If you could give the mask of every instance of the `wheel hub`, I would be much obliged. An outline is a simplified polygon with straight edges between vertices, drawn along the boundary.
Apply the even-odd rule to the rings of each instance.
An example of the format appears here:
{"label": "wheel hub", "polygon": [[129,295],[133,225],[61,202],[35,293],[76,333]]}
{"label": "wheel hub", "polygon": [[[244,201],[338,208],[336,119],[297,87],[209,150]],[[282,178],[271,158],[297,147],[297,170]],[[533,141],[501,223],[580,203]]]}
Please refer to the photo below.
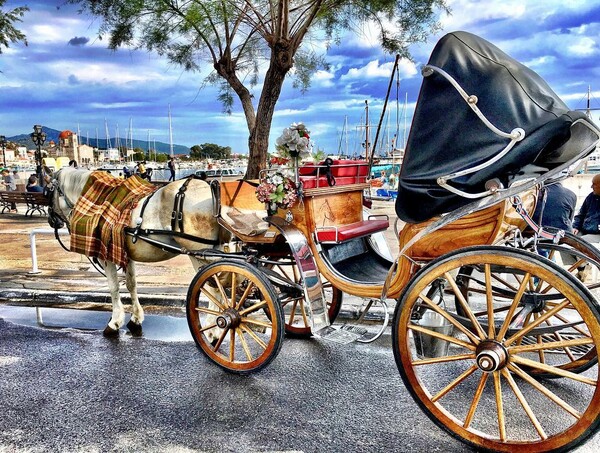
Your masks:
{"label": "wheel hub", "polygon": [[505,347],[501,344],[495,341],[485,341],[480,343],[476,350],[476,362],[479,368],[483,371],[489,373],[500,370],[506,366],[508,362],[508,353]]}
{"label": "wheel hub", "polygon": [[216,323],[219,328],[224,329],[229,328],[233,328],[237,327],[240,323],[240,318],[239,313],[235,310],[230,308],[227,309],[220,315],[216,318]]}

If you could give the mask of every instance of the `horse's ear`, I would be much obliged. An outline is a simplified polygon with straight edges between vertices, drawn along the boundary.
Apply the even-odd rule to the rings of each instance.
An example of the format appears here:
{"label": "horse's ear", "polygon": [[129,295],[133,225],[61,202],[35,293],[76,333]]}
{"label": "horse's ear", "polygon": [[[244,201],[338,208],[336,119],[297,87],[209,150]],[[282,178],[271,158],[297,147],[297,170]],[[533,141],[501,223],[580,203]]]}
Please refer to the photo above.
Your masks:
{"label": "horse's ear", "polygon": [[43,166],[45,174],[51,177],[53,176],[54,171],[49,167],[45,165]]}

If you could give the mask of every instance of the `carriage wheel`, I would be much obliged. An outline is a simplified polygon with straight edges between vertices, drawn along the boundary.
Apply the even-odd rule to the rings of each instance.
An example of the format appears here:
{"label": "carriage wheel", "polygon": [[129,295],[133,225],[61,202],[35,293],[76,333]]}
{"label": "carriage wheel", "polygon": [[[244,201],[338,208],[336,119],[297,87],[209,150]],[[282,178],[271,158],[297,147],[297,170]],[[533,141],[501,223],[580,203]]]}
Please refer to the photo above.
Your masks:
{"label": "carriage wheel", "polygon": [[220,261],[203,267],[191,282],[187,297],[187,318],[191,333],[198,347],[210,360],[227,370],[242,374],[260,370],[272,361],[280,351],[283,335],[283,314],[274,289],[268,280],[254,267],[246,263],[234,261]]}
{"label": "carriage wheel", "polygon": [[[550,241],[540,241],[537,246],[538,250],[545,254],[550,260],[562,263],[562,267],[577,278],[578,280],[582,281],[596,299],[600,301],[600,284],[592,278],[593,271],[600,273],[600,252],[595,246],[575,235],[567,232],[560,240],[558,245],[554,244]],[[572,363],[567,362],[561,367],[577,373],[585,371],[596,364],[598,359],[594,346],[583,346],[572,350],[565,350],[564,353],[569,357],[573,359]],[[564,249],[579,252],[577,255],[565,253]],[[552,377],[552,375],[544,374],[544,377]],[[570,254],[571,259],[568,258]]]}
{"label": "carriage wheel", "polygon": [[[600,295],[600,283],[592,279],[593,271],[600,272],[600,251],[590,243],[571,233],[567,233],[556,243],[550,240],[540,239],[534,248],[534,244],[529,244],[530,251],[533,251],[557,263],[583,283],[598,300]],[[563,348],[556,352],[562,355],[562,362],[559,366],[563,369],[578,373],[585,371],[597,363],[597,355],[594,345],[584,345],[574,348]],[[463,288],[463,294],[468,301],[470,291],[467,285],[469,269],[465,269],[460,272],[456,282]],[[528,336],[525,341],[554,341],[554,336],[540,335],[539,338],[534,336]],[[539,377],[553,378],[558,376],[538,370],[530,370]],[[550,231],[556,229],[550,228],[544,228]],[[512,245],[511,240],[506,245]]]}
{"label": "carriage wheel", "polygon": [[[285,325],[285,331],[289,336],[304,337],[309,337],[312,335],[309,319],[305,311],[305,304],[304,293],[300,290],[288,291],[280,300],[283,306]],[[327,281],[322,282],[326,303],[327,303],[329,320],[332,324],[339,313],[343,299],[343,292]],[[267,264],[268,267],[294,283],[302,284],[300,273],[292,257],[286,257],[274,262]]]}
{"label": "carriage wheel", "polygon": [[[600,344],[600,314],[592,296],[582,283],[556,264],[529,252],[501,247],[473,247],[446,255],[424,267],[407,286],[395,310],[392,335],[395,360],[410,394],[433,421],[454,436],[478,448],[515,452],[549,451],[574,446],[590,435],[600,423],[600,389],[597,365],[580,375],[565,369],[557,351],[593,345],[594,354]],[[443,279],[448,297],[443,304],[427,296],[432,284],[438,284]],[[457,273],[470,269],[468,283],[471,296],[467,302],[456,281]],[[538,381],[541,373],[558,376],[563,379]],[[454,301],[462,308],[460,314]],[[553,339],[540,340],[543,335]]]}

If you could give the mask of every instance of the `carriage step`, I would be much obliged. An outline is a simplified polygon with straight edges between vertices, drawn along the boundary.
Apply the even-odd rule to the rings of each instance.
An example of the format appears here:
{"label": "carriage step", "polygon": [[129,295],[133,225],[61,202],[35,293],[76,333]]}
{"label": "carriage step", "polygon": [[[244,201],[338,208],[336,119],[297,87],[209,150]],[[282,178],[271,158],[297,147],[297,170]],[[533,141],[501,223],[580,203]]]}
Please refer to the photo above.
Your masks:
{"label": "carriage step", "polygon": [[366,328],[350,325],[344,325],[339,328],[337,328],[330,326],[324,328],[315,333],[319,336],[326,340],[341,344],[348,344],[368,336],[368,332]]}

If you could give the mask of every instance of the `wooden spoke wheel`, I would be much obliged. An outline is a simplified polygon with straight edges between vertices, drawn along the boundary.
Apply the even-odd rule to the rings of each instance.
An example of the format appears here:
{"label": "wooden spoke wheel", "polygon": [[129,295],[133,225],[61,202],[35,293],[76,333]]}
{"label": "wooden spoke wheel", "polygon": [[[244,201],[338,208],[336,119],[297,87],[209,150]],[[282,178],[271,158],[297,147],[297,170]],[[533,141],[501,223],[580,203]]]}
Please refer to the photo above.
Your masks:
{"label": "wooden spoke wheel", "polygon": [[[563,237],[559,240],[558,244],[554,244],[551,240],[540,240],[537,244],[537,252],[560,265],[566,270],[580,280],[592,293],[598,300],[600,297],[600,283],[596,281],[592,278],[594,272],[600,272],[600,251],[594,245],[579,237],[571,233],[565,232]],[[548,227],[547,230],[553,230]]]}
{"label": "wooden spoke wheel", "polygon": [[198,347],[208,358],[226,370],[242,374],[260,370],[272,361],[280,351],[284,331],[283,314],[274,289],[271,284],[258,269],[244,262],[223,260],[206,266],[200,270],[191,283],[187,297],[187,316],[189,328]]}
{"label": "wooden spoke wheel", "polygon": [[[310,322],[306,312],[304,294],[302,287],[303,283],[298,269],[293,258],[290,256],[275,261],[271,261],[266,264],[267,267],[283,277],[287,280],[297,285],[293,288],[281,286],[282,294],[280,301],[283,307],[285,324],[285,331],[288,335],[298,337],[309,337],[312,335],[310,326]],[[343,292],[327,281],[322,281],[323,288],[328,310],[329,321],[333,323],[339,313],[343,299]]]}
{"label": "wooden spoke wheel", "polygon": [[[571,233],[566,233],[556,244],[551,240],[541,239],[536,243],[530,242],[527,249],[547,258],[556,263],[583,283],[598,301],[600,297],[600,284],[592,276],[600,272],[600,251],[590,243]],[[593,345],[584,345],[574,348],[563,348],[560,352],[563,358],[563,364],[559,367],[577,373],[583,372],[597,363],[597,354]],[[537,370],[537,375],[547,378],[552,378],[557,376]],[[554,336],[540,335],[541,341],[554,341]],[[465,278],[456,279],[461,286],[466,282]],[[539,341],[538,338],[529,337],[525,340],[531,340]],[[464,296],[468,298],[468,291],[463,291]],[[545,228],[549,231],[557,230],[552,228]],[[465,268],[464,273],[471,272]]]}
{"label": "wooden spoke wheel", "polygon": [[[462,249],[431,262],[409,282],[396,307],[392,328],[394,356],[401,375],[412,397],[433,421],[454,436],[479,449],[513,452],[551,451],[573,447],[591,434],[600,425],[600,390],[597,364],[579,374],[564,368],[563,351],[586,346],[595,354],[600,343],[600,313],[592,295],[582,283],[558,265],[538,255],[505,247],[486,246]],[[443,303],[430,299],[432,284],[438,285],[440,278],[444,280],[447,297]],[[457,276],[467,269],[469,300],[464,297],[465,288],[456,284]],[[544,375],[553,375],[563,379],[539,380]]]}

